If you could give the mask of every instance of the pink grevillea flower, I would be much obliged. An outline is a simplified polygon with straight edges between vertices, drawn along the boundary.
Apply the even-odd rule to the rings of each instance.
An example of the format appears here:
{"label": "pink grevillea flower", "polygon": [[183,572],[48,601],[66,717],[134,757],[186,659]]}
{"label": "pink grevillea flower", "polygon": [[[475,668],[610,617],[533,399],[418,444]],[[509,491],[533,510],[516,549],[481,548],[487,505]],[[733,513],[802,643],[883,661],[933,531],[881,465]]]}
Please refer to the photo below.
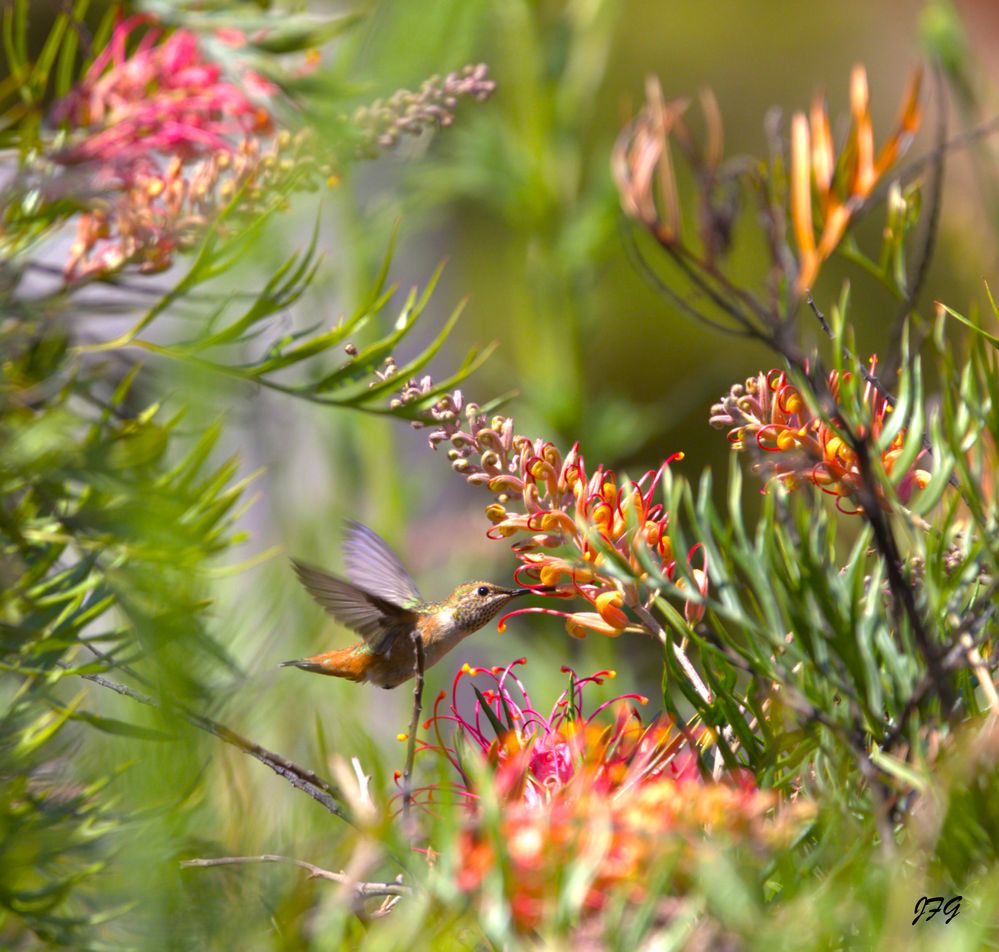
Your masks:
{"label": "pink grevillea flower", "polygon": [[[446,757],[456,770],[468,813],[457,847],[458,886],[477,897],[489,872],[501,868],[504,889],[516,926],[524,932],[536,928],[559,902],[556,890],[567,869],[582,861],[591,871],[583,900],[583,913],[596,913],[614,897],[637,902],[645,896],[646,872],[672,856],[678,860],[678,883],[683,880],[682,862],[696,840],[706,832],[761,842],[778,830],[767,815],[777,803],[774,793],[759,791],[749,771],[736,769],[717,782],[707,779],[699,768],[696,747],[711,740],[704,728],[676,727],[663,716],[644,726],[632,702],[646,703],[639,695],[624,695],[584,713],[585,690],[614,675],[609,670],[579,679],[567,668],[571,681],[547,714],[534,707],[514,668],[524,663],[523,658],[503,668],[462,668],[455,677],[447,709],[441,709],[448,693],[442,692],[424,729],[433,728],[437,742],[421,745]],[[458,700],[458,685],[465,677],[476,684],[476,701],[467,712]],[[488,801],[499,809],[483,809],[485,785],[490,786]],[[429,795],[419,799],[428,809],[433,801]]]}
{"label": "pink grevillea flower", "polygon": [[252,210],[281,174],[301,173],[297,161],[302,142],[286,133],[273,137],[273,120],[266,101],[277,89],[249,72],[232,80],[224,77],[220,66],[205,59],[196,35],[186,30],[162,31],[151,16],[137,15],[118,22],[109,41],[75,89],[53,109],[52,120],[66,128],[66,143],[49,157],[63,168],[62,186],[89,206],[77,219],[77,234],[65,268],[68,280],[111,273],[134,263],[142,273],[169,268],[176,251],[187,247],[238,191]]}
{"label": "pink grevillea flower", "polygon": [[[59,188],[87,206],[77,219],[77,233],[65,269],[67,280],[106,275],[133,264],[143,273],[169,268],[177,251],[188,249],[210,224],[221,232],[238,226],[232,214],[223,222],[221,212],[238,198],[238,212],[244,218],[281,205],[294,184],[313,188],[317,179],[336,185],[341,162],[335,155],[319,162],[315,155],[323,151],[307,132],[276,132],[271,107],[280,89],[252,69],[239,66],[237,50],[265,33],[248,38],[233,28],[216,32],[215,41],[230,50],[231,76],[206,56],[197,35],[187,30],[164,31],[150,15],[135,15],[117,23],[110,40],[76,88],[52,110],[52,121],[65,129],[66,142],[48,157],[62,169]],[[482,64],[427,81],[418,93],[403,91],[341,119],[354,130],[356,155],[368,156],[393,145],[402,134],[450,124],[459,98],[487,99],[495,87]],[[318,66],[319,53],[309,51],[298,76]]]}
{"label": "pink grevillea flower", "polygon": [[[810,482],[837,498],[837,509],[855,515],[859,508],[844,508],[843,500],[854,498],[863,486],[855,452],[822,417],[812,413],[796,388],[790,384],[784,372],[774,369],[747,379],[744,385],[737,384],[712,408],[710,422],[715,428],[728,428],[728,439],[736,450],[744,450],[751,444],[764,452],[757,466],[790,489],[795,489],[803,482]],[[893,407],[871,382],[866,381],[862,396],[863,404],[869,409],[869,422],[856,434],[874,445],[880,438]],[[896,487],[899,499],[906,503],[915,488],[924,488],[931,475],[916,465],[926,454],[923,450]],[[902,427],[880,454],[883,468],[890,475],[903,449],[908,431]],[[828,378],[829,391],[835,399],[839,398],[841,378],[837,371],[831,371]],[[870,360],[870,375],[876,370],[876,356]]]}
{"label": "pink grevillea flower", "polygon": [[[670,516],[654,498],[665,469],[683,453],[675,453],[636,482],[619,478],[601,465],[588,474],[577,443],[564,455],[550,442],[514,434],[513,419],[499,415],[489,417],[475,403],[466,403],[460,390],[442,396],[429,411],[435,423],[428,440],[433,449],[446,442],[453,469],[470,483],[487,489],[495,498],[485,511],[493,525],[486,535],[493,539],[515,538],[513,548],[521,563],[515,575],[520,583],[537,588],[539,594],[584,598],[591,608],[572,612],[530,607],[509,614],[539,612],[565,617],[568,633],[581,638],[590,630],[614,637],[628,630],[647,630],[641,616],[668,580],[681,589],[687,586],[686,574],[679,569],[667,532]],[[703,549],[696,545],[686,557],[698,593],[688,599],[684,610],[691,624],[702,617],[709,579]],[[406,403],[421,399],[434,388],[430,376],[407,384],[397,402]],[[639,614],[638,625],[628,612],[629,608]]]}
{"label": "pink grevillea flower", "polygon": [[[66,165],[98,160],[109,174],[120,175],[126,182],[139,170],[156,170],[156,153],[187,158],[232,148],[238,140],[272,130],[271,112],[247,96],[242,86],[223,78],[221,67],[204,59],[195,33],[181,29],[168,34],[156,27],[152,16],[138,15],[119,21],[106,48],[100,53],[80,84],[53,110],[53,121],[69,125],[72,140],[57,158]],[[141,27],[147,27],[136,44],[135,37]]]}

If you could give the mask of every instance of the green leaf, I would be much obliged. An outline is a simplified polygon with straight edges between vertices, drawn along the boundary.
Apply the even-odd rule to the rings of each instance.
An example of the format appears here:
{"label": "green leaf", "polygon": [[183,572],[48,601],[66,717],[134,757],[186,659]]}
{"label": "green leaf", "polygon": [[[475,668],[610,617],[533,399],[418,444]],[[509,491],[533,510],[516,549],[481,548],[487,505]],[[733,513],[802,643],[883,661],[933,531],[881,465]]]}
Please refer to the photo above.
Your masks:
{"label": "green leaf", "polygon": [[482,710],[486,715],[496,735],[497,739],[501,739],[508,733],[508,729],[504,726],[487,701],[478,687],[473,685],[474,692]]}
{"label": "green leaf", "polygon": [[[938,309],[954,318],[971,329],[982,338],[987,341],[994,347],[999,349],[999,336],[994,335],[989,333],[955,310],[939,301],[934,303]],[[989,298],[994,311],[996,310],[996,305],[989,290]]]}
{"label": "green leaf", "polygon": [[104,733],[141,740],[152,741],[163,741],[175,739],[169,734],[160,730],[90,713],[85,711],[80,711],[71,715],[74,720],[85,722]]}

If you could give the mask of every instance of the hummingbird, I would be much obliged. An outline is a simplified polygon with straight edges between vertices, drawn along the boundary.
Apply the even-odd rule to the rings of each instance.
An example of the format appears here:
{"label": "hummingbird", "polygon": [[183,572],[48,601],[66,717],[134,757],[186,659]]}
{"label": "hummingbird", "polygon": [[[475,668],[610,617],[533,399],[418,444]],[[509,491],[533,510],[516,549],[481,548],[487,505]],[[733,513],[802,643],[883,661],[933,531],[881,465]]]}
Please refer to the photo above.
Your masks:
{"label": "hummingbird", "polygon": [[426,602],[397,555],[372,529],[350,520],[344,548],[349,581],[324,570],[293,559],[292,564],[298,578],[315,601],[342,624],[363,638],[352,646],[281,663],[308,671],[358,682],[370,682],[391,690],[415,674],[415,653],[412,637],[416,632],[423,643],[425,669],[433,665],[465,638],[484,626],[512,600],[540,589],[505,588],[483,580],[459,584],[443,602]]}

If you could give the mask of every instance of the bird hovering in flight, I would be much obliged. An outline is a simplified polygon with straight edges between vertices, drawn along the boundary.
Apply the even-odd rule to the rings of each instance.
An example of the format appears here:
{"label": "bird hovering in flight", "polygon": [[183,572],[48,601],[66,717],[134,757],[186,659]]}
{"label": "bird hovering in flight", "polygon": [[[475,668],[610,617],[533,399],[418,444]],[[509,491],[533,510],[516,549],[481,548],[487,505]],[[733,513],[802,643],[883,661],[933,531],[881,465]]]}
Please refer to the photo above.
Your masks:
{"label": "bird hovering in flight", "polygon": [[483,580],[461,583],[443,602],[424,601],[416,585],[393,550],[372,529],[351,520],[343,548],[350,581],[293,559],[292,564],[304,587],[321,606],[339,622],[363,638],[355,645],[280,664],[358,682],[369,682],[391,690],[415,674],[414,633],[419,635],[424,649],[424,668],[429,668],[466,637],[483,627],[513,599],[534,592],[543,593],[548,587],[509,589]]}

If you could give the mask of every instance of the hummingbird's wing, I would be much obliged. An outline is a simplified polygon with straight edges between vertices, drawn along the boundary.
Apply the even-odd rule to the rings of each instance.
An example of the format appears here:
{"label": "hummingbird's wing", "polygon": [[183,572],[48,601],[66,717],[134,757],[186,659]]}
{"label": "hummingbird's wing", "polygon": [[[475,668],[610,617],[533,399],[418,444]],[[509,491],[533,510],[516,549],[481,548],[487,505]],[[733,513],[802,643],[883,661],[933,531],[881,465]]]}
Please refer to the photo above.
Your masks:
{"label": "hummingbird's wing", "polygon": [[292,564],[301,582],[313,598],[330,614],[344,625],[359,634],[375,653],[382,653],[388,649],[399,631],[411,629],[417,620],[416,614],[401,606],[320,569],[293,559]]}
{"label": "hummingbird's wing", "polygon": [[422,597],[415,583],[389,545],[371,529],[357,522],[348,521],[346,537],[343,548],[349,576],[352,582],[364,590],[401,607],[410,608],[422,602]]}

